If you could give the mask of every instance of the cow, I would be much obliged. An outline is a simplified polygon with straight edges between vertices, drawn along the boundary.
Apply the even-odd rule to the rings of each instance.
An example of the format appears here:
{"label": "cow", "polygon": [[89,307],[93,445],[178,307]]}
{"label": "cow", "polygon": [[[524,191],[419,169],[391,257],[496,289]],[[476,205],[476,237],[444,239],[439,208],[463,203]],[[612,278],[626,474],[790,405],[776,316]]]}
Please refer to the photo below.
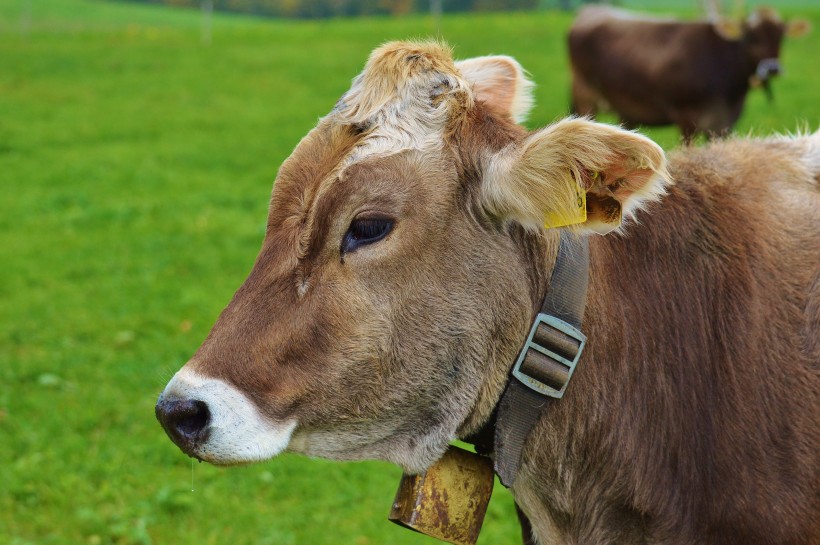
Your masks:
{"label": "cow", "polygon": [[552,285],[565,239],[587,244],[588,265],[574,268],[567,278],[588,277],[581,328],[587,340],[563,397],[544,407],[526,438],[510,490],[540,544],[768,544],[817,545],[820,541],[820,407],[818,369],[820,358],[820,133],[762,139],[727,140],[666,155],[658,145],[634,131],[573,117],[531,132],[520,126],[531,105],[530,83],[513,57],[489,56],[454,62],[449,47],[438,42],[391,42],[376,49],[348,91],[284,161],[273,185],[265,238],[251,271],[192,358],[172,378],[157,401],[156,415],[170,438],[188,455],[220,466],[264,461],[286,451],[337,460],[381,459],[418,474],[437,462],[452,440],[470,438],[493,422],[499,400],[513,383],[511,368]]}
{"label": "cow", "polygon": [[709,136],[728,133],[740,117],[751,83],[762,85],[770,94],[770,78],[780,73],[779,52],[784,35],[798,36],[808,31],[808,23],[800,19],[785,24],[771,8],[757,8],[741,25],[727,19],[695,22],[635,15],[618,9],[604,6],[587,6],[580,11],[569,32],[568,48],[572,74],[571,109],[574,114],[593,116],[601,110],[613,110],[628,127],[677,124],[685,141],[689,143],[699,132]]}

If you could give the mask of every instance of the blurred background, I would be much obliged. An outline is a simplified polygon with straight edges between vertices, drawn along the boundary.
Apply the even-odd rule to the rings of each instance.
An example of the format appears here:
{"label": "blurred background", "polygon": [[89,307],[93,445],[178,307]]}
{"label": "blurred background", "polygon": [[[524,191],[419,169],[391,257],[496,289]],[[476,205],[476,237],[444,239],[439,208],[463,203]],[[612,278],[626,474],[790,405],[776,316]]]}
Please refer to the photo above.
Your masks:
{"label": "blurred background", "polygon": [[[431,544],[435,541],[386,522],[401,470],[384,463],[333,463],[288,455],[251,467],[224,469],[190,462],[166,437],[154,418],[154,402],[166,382],[194,351],[251,266],[263,237],[271,187],[279,164],[347,88],[372,49],[386,40],[442,36],[460,58],[493,53],[516,56],[536,81],[536,104],[527,126],[534,129],[569,114],[570,75],[565,41],[580,1],[567,0],[158,0],[154,2],[90,0],[0,0],[0,544]],[[751,90],[737,132],[758,135],[818,128],[820,103],[817,99],[820,5],[814,0],[777,2],[783,17],[799,16],[812,22],[815,32],[784,43],[781,56],[784,71],[773,84],[775,101],[769,104],[761,90]],[[521,543],[510,495],[498,485],[479,544]],[[691,18],[703,17],[703,8],[695,1],[623,0],[624,8]],[[679,130],[669,127],[644,131],[668,149],[678,146]]]}

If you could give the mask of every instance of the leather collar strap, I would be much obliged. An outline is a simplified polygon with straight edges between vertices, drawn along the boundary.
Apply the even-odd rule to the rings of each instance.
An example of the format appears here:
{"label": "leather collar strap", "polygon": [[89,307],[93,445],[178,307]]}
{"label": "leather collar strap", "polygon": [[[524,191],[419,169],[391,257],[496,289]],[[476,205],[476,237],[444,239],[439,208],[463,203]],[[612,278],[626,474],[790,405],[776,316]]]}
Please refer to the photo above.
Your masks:
{"label": "leather collar strap", "polygon": [[586,339],[580,330],[586,302],[589,261],[588,239],[562,231],[556,263],[540,313],[536,317],[527,340],[518,357],[505,390],[496,409],[493,443],[492,449],[483,448],[493,452],[495,470],[504,486],[512,486],[519,470],[524,444],[541,415],[555,400],[562,397],[583,349]]}

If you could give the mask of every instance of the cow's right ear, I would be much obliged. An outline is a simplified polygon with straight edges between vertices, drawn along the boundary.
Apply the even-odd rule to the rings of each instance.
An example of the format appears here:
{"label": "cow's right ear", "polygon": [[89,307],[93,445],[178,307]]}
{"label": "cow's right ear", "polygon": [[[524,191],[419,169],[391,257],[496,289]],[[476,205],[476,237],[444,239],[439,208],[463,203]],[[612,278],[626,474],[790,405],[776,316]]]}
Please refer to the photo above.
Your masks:
{"label": "cow's right ear", "polygon": [[785,34],[790,38],[796,38],[806,36],[811,30],[811,24],[809,21],[802,19],[796,19],[788,22],[786,25]]}
{"label": "cow's right ear", "polygon": [[459,61],[455,63],[462,75],[471,85],[476,99],[485,103],[501,114],[507,116],[516,123],[521,123],[525,121],[533,104],[532,91],[534,85],[527,77],[525,72],[521,66],[514,58],[506,56],[485,56]]}
{"label": "cow's right ear", "polygon": [[491,157],[486,163],[482,187],[484,209],[495,218],[515,221],[529,228],[551,228],[576,224],[581,231],[604,233],[619,228],[623,215],[629,215],[639,208],[642,202],[656,199],[663,194],[668,179],[665,154],[659,145],[642,135],[613,126],[575,118],[569,118],[532,133],[518,146],[504,149]]}

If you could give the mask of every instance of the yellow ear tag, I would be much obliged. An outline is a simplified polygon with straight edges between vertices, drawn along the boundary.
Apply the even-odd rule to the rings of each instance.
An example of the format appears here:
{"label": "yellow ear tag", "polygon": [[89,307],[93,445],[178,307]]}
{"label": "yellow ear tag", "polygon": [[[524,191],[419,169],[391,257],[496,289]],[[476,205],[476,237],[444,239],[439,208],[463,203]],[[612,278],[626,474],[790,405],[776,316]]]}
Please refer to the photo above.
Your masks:
{"label": "yellow ear tag", "polygon": [[[576,196],[575,205],[571,209],[563,210],[550,211],[546,213],[544,226],[548,229],[583,223],[587,220],[586,199],[586,193],[582,188],[576,178],[575,180],[575,188]],[[593,179],[598,177],[598,173],[593,173]]]}

